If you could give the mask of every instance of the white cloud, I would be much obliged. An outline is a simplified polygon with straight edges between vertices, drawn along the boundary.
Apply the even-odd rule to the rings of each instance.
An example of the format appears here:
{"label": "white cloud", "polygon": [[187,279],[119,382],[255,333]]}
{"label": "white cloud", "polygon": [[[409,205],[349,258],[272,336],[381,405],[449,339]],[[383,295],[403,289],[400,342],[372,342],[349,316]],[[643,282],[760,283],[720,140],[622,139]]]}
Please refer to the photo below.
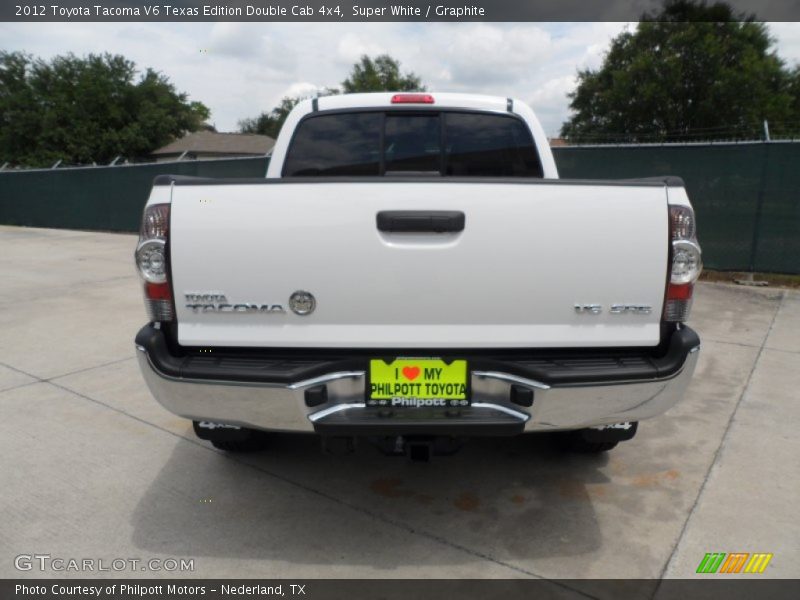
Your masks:
{"label": "white cloud", "polygon": [[782,22],[778,23],[769,23],[769,28],[771,33],[777,42],[778,54],[787,61],[788,65],[796,65],[800,64],[800,23],[796,22]]}
{"label": "white cloud", "polygon": [[535,105],[551,105],[562,100],[574,87],[576,82],[576,76],[572,75],[560,77],[546,81],[537,87],[539,88],[533,93],[532,102]]}
{"label": "white cloud", "polygon": [[256,35],[251,35],[247,24],[234,22],[219,22],[212,25],[207,45],[215,54],[232,56],[246,59],[247,57],[261,54],[261,48],[264,36]]}
{"label": "white cloud", "polygon": [[306,97],[311,96],[320,90],[323,86],[308,82],[298,82],[292,84],[281,93],[281,97]]}
{"label": "white cloud", "polygon": [[384,53],[385,51],[384,47],[377,42],[363,38],[355,33],[348,33],[342,36],[337,46],[337,57],[340,63],[348,64],[352,64],[358,61],[361,56],[366,54],[372,56]]}
{"label": "white cloud", "polygon": [[471,23],[458,26],[448,26],[444,28],[445,34],[432,38],[429,50],[430,60],[438,62],[449,75],[449,80],[461,87],[487,86],[505,82],[515,78],[529,78],[552,57],[552,42],[549,34],[538,26],[522,25],[507,27],[486,23]]}
{"label": "white cloud", "polygon": [[[599,67],[611,39],[629,25],[625,23],[340,23],[66,23],[60,24],[0,23],[0,39],[5,50],[23,50],[46,58],[65,53],[109,52],[122,54],[135,61],[140,68],[151,67],[167,75],[178,89],[207,104],[212,110],[212,120],[220,130],[235,130],[238,120],[272,109],[284,95],[306,95],[316,88],[338,86],[361,55],[387,53],[401,61],[403,71],[415,71],[432,91],[467,91],[518,97],[532,104],[549,135],[555,135],[569,114],[567,94],[573,87],[578,69]],[[792,62],[800,61],[800,23],[775,23],[770,25],[780,55]]]}

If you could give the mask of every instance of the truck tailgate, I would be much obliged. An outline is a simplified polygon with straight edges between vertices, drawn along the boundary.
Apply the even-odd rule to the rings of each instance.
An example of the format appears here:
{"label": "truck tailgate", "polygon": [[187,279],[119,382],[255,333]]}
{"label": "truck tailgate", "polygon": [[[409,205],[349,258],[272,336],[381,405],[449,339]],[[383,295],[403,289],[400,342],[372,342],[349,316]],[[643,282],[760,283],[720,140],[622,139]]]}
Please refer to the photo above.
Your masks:
{"label": "truck tailgate", "polygon": [[[172,192],[170,251],[180,344],[190,346],[293,347],[467,348],[649,346],[658,345],[668,259],[667,193],[664,185],[628,184],[586,184],[559,182],[415,181],[310,182],[278,181],[175,185]],[[389,233],[378,230],[375,217],[379,211],[434,211],[458,211],[466,215],[463,231],[452,233]],[[313,313],[297,315],[289,307],[289,296],[300,290],[312,293],[317,303]],[[651,310],[611,312],[611,305],[651,306]],[[577,311],[575,305],[600,305],[601,312]]]}

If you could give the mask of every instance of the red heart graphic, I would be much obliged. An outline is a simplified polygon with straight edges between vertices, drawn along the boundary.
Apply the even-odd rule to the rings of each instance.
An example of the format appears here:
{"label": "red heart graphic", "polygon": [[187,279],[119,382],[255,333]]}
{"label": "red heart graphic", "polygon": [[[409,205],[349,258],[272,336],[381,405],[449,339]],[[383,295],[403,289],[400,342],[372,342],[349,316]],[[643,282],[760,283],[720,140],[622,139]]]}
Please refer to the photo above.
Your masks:
{"label": "red heart graphic", "polygon": [[408,380],[412,381],[418,377],[420,373],[420,368],[416,366],[411,367],[407,366],[402,369],[403,374]]}

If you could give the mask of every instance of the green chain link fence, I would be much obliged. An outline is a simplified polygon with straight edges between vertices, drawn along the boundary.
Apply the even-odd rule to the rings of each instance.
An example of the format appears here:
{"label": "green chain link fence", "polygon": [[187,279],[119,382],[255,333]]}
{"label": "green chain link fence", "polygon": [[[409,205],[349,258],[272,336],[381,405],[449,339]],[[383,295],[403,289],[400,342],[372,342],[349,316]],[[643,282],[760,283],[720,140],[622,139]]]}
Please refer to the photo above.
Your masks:
{"label": "green chain link fence", "polygon": [[668,174],[682,176],[696,213],[705,266],[712,269],[800,274],[800,142],[758,142],[753,143],[701,144],[645,146],[565,147],[554,149],[560,175],[566,178],[629,178]]}
{"label": "green chain link fence", "polygon": [[[707,267],[712,269],[800,274],[800,142],[755,142],[757,143],[621,146],[581,146],[553,148],[561,177],[598,179],[677,175],[683,178],[697,214],[700,238]],[[211,177],[262,177],[266,171],[268,158],[253,158],[179,162],[124,166],[0,172],[0,224],[113,231],[135,231],[154,177],[159,174],[175,174]]]}
{"label": "green chain link fence", "polygon": [[138,231],[143,206],[149,195],[153,180],[157,175],[168,174],[214,177],[264,177],[269,158],[259,157],[242,159],[206,160],[114,166],[0,172],[0,224],[110,231]]}

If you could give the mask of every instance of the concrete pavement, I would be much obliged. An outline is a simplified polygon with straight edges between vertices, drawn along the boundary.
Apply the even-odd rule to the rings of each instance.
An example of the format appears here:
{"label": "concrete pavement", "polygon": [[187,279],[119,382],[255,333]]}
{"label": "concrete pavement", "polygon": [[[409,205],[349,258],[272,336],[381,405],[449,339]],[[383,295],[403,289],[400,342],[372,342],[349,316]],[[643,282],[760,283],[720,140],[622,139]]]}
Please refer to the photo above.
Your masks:
{"label": "concrete pavement", "polygon": [[704,343],[695,378],[684,401],[664,416],[641,424],[636,438],[602,457],[563,455],[543,437],[473,441],[458,454],[423,465],[383,456],[367,445],[351,456],[322,456],[314,436],[277,435],[269,451],[233,458],[194,438],[190,424],[165,412],[148,393],[134,360],[133,335],[145,321],[140,285],[131,261],[136,237],[128,235],[0,227],[0,450],[0,472],[0,577],[80,577],[86,573],[17,571],[14,556],[44,552],[57,558],[194,558],[194,572],[122,570],[115,576],[276,577],[463,577],[628,578],[691,577],[706,552],[771,552],[775,555],[762,577],[800,577],[800,529],[795,512],[800,486],[800,443],[794,429],[800,415],[800,292],[700,283],[691,322]]}

